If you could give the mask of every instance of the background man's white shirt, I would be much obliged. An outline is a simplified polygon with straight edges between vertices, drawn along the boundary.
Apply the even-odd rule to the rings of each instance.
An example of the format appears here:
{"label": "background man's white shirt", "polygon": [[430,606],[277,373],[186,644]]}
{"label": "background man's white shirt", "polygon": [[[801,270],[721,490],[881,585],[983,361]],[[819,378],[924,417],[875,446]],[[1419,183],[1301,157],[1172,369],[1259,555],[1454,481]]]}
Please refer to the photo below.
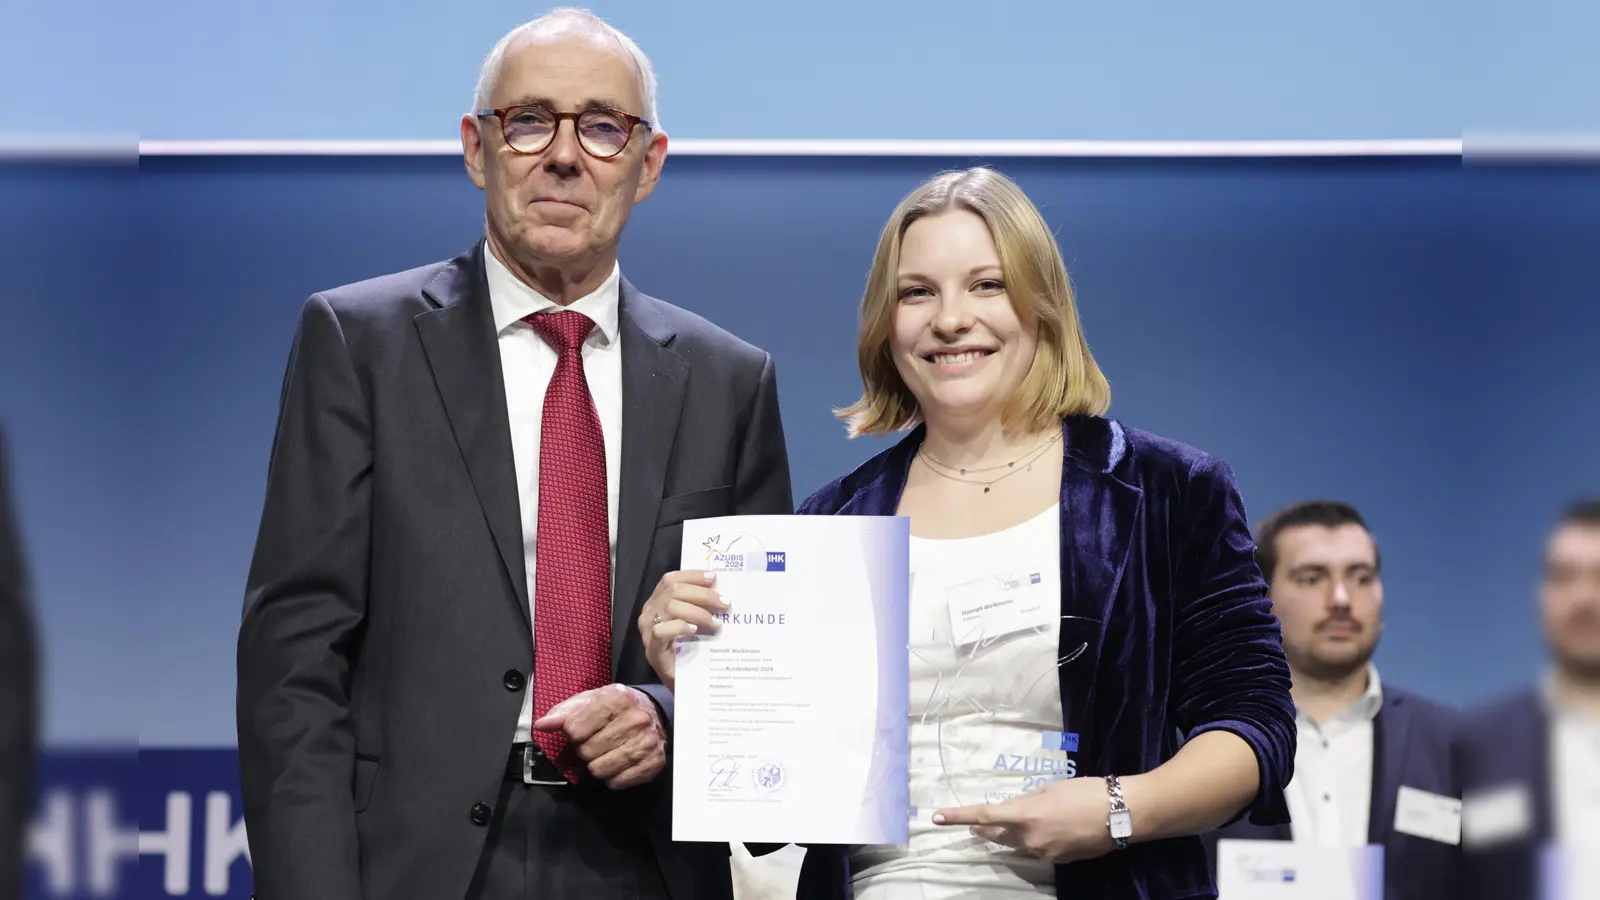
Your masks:
{"label": "background man's white shirt", "polygon": [[1552,815],[1555,841],[1565,846],[1582,847],[1590,851],[1600,849],[1600,719],[1564,705],[1547,678],[1544,693],[1549,719],[1549,744]]}
{"label": "background man's white shirt", "polygon": [[1369,663],[1367,689],[1359,699],[1339,715],[1318,727],[1303,711],[1297,711],[1298,740],[1295,761],[1295,773],[1285,792],[1292,823],[1293,841],[1328,846],[1354,847],[1368,844],[1372,787],[1374,723],[1383,702],[1381,682],[1376,667]]}

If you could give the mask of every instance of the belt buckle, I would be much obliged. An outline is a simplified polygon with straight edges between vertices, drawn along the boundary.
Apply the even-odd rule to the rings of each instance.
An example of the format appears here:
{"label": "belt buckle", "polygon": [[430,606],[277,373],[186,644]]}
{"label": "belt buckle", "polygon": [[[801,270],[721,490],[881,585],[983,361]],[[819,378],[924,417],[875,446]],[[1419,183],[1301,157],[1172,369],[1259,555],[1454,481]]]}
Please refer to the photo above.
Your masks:
{"label": "belt buckle", "polygon": [[545,785],[552,786],[569,784],[565,779],[555,780],[546,780],[536,779],[533,774],[535,754],[537,750],[537,744],[529,742],[524,748],[522,767],[522,781],[528,785]]}

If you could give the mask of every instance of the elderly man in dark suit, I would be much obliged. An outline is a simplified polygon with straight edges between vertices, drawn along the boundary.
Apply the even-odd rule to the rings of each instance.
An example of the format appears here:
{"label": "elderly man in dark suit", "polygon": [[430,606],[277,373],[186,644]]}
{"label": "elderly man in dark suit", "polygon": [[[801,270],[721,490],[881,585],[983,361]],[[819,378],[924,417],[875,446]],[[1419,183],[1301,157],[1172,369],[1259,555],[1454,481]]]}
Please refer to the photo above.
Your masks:
{"label": "elderly man in dark suit", "polygon": [[633,205],[652,193],[667,151],[648,60],[627,37],[584,11],[560,10],[510,32],[486,59],[472,110],[460,122],[467,174],[486,195],[486,238],[454,259],[318,293],[305,303],[290,357],[238,645],[238,723],[243,792],[258,894],[264,900],[575,897],[729,898],[728,847],[672,843],[668,769],[673,702],[646,662],[634,624],[645,601],[678,564],[683,520],[729,514],[790,514],[793,501],[771,357],[697,316],[639,292],[620,272],[617,246]]}
{"label": "elderly man in dark suit", "polygon": [[0,433],[0,900],[21,898],[24,840],[27,821],[33,806],[37,729],[37,666],[34,628],[25,598],[26,577],[9,490],[9,474],[3,437]]}
{"label": "elderly man in dark suit", "polygon": [[1324,846],[1381,846],[1384,850],[1383,884],[1385,900],[1441,900],[1454,897],[1460,858],[1459,818],[1431,816],[1432,809],[1458,807],[1462,788],[1451,754],[1460,725],[1460,713],[1381,680],[1372,659],[1381,634],[1384,597],[1379,548],[1359,510],[1341,501],[1310,501],[1289,506],[1265,518],[1259,528],[1257,557],[1283,630],[1297,713],[1296,773],[1284,792],[1292,822],[1269,827],[1241,820],[1205,836],[1214,865],[1220,839],[1293,841]]}

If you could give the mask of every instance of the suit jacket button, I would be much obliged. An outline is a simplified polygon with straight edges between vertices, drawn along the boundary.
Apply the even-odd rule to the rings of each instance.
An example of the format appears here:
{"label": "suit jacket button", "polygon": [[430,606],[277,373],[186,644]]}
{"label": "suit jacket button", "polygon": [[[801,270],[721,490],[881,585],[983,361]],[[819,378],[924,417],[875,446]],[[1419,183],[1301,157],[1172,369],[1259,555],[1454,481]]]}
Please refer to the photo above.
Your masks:
{"label": "suit jacket button", "polygon": [[508,691],[517,692],[522,690],[525,685],[525,677],[523,673],[516,669],[508,669],[503,676],[503,685]]}
{"label": "suit jacket button", "polygon": [[470,809],[471,821],[476,825],[481,826],[485,826],[489,823],[491,815],[491,810],[489,806],[483,803],[477,803]]}

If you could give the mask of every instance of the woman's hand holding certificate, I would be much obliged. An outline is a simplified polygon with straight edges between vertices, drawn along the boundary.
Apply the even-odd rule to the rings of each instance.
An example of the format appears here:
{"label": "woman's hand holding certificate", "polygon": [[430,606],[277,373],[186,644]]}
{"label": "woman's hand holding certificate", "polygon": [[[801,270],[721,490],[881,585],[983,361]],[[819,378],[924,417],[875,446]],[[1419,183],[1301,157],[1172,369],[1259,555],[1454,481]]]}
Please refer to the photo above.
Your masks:
{"label": "woman's hand holding certificate", "polygon": [[715,615],[728,612],[728,607],[713,588],[716,572],[691,570],[670,572],[663,577],[641,611],[638,626],[646,647],[647,658],[668,689],[675,690],[675,660],[677,639],[694,635],[715,633],[719,628]]}

